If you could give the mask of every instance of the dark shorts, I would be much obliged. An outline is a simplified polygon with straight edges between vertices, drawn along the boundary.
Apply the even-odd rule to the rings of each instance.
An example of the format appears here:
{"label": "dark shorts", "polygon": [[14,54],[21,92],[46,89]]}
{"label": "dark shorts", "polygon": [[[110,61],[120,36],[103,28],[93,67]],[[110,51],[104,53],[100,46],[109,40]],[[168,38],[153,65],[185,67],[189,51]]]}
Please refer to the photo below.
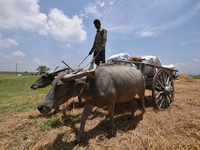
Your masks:
{"label": "dark shorts", "polygon": [[100,61],[102,61],[102,63],[105,63],[105,50],[101,50],[99,54],[98,53],[99,52],[95,51],[93,57],[94,57],[98,54],[98,55],[95,60],[95,64],[98,65],[100,64]]}

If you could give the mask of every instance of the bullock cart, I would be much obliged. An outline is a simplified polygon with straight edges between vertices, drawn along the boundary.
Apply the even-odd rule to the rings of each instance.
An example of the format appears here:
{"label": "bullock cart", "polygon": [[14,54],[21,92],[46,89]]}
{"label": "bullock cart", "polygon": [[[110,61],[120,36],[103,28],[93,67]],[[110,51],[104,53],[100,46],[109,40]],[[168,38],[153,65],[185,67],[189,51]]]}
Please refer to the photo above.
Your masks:
{"label": "bullock cart", "polygon": [[124,65],[128,66],[128,65],[132,66],[134,64],[137,69],[141,71],[145,79],[146,89],[148,89],[152,91],[152,98],[154,102],[156,108],[160,110],[163,110],[169,107],[171,107],[170,106],[174,100],[174,81],[177,77],[176,72],[178,72],[178,70],[173,69],[175,68],[170,68],[154,65],[148,63],[132,61],[114,60],[111,61],[115,64]]}

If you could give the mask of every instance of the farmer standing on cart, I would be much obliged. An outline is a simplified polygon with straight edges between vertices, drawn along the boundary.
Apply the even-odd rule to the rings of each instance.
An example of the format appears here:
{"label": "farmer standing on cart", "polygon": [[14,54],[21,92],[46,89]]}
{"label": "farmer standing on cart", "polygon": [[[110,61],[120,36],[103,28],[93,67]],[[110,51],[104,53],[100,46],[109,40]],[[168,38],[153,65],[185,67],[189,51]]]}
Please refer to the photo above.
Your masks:
{"label": "farmer standing on cart", "polygon": [[100,20],[96,19],[95,19],[93,23],[94,23],[94,25],[97,30],[97,31],[94,41],[93,45],[89,53],[90,56],[94,51],[93,58],[95,58],[95,64],[98,66],[100,63],[101,60],[103,64],[104,62],[105,64],[105,52],[106,48],[107,34],[107,30],[102,28],[101,29],[101,24]]}

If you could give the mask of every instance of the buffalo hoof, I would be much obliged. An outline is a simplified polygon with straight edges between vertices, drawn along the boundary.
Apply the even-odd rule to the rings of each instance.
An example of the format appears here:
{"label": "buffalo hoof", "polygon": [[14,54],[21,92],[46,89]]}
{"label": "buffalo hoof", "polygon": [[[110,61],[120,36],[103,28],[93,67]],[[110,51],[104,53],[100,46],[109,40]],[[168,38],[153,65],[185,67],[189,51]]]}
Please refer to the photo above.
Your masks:
{"label": "buffalo hoof", "polygon": [[81,142],[81,140],[75,140],[74,143],[74,145],[79,145]]}
{"label": "buffalo hoof", "polygon": [[117,132],[116,128],[110,128],[109,131],[108,137],[109,139],[116,136]]}
{"label": "buffalo hoof", "polygon": [[144,107],[142,110],[142,114],[143,114],[147,111],[146,110]]}
{"label": "buffalo hoof", "polygon": [[84,107],[84,104],[83,103],[79,103],[78,106],[79,107]]}
{"label": "buffalo hoof", "polygon": [[55,108],[54,109],[54,114],[57,114],[59,111],[59,106]]}
{"label": "buffalo hoof", "polygon": [[129,117],[128,115],[128,120],[133,120],[134,118],[133,114],[132,116],[131,114]]}

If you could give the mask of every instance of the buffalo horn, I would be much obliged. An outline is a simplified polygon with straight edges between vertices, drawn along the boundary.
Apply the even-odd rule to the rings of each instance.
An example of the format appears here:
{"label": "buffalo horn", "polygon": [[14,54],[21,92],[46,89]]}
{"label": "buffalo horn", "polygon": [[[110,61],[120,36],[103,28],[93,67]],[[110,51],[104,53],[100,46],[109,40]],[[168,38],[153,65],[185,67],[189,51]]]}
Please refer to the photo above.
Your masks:
{"label": "buffalo horn", "polygon": [[60,66],[55,67],[52,71],[48,72],[51,73],[55,72],[55,70]]}
{"label": "buffalo horn", "polygon": [[69,68],[65,68],[54,72],[50,72],[47,74],[56,74],[63,71],[68,70],[69,70]]}
{"label": "buffalo horn", "polygon": [[73,71],[74,71],[66,62],[62,61],[67,67]]}
{"label": "buffalo horn", "polygon": [[67,75],[63,76],[63,80],[65,81],[69,81],[84,77],[84,76],[88,76],[90,78],[94,78],[95,69],[94,69],[92,70],[91,70],[83,72],[79,72],[76,74],[65,74]]}

